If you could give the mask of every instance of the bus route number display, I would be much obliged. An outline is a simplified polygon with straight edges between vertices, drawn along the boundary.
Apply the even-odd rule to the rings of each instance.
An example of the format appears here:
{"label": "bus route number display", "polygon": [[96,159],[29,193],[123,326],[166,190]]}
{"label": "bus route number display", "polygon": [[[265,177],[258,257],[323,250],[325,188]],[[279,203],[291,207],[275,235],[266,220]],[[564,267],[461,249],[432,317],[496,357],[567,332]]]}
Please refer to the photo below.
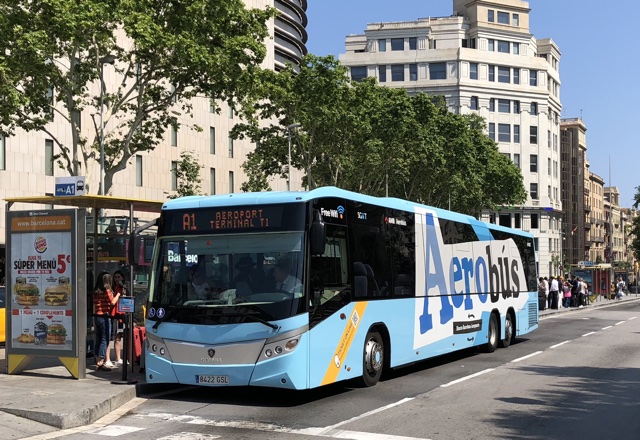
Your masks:
{"label": "bus route number display", "polygon": [[199,231],[210,231],[219,232],[227,230],[248,230],[278,228],[281,226],[282,216],[282,207],[252,207],[246,208],[206,209],[182,213],[182,230],[186,232]]}

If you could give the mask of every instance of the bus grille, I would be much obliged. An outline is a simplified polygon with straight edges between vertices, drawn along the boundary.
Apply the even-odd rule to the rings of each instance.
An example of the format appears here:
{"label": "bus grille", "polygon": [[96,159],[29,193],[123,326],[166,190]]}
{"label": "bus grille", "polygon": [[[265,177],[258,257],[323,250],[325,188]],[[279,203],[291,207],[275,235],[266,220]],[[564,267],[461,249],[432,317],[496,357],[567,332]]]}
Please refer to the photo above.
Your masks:
{"label": "bus grille", "polygon": [[529,323],[529,327],[535,326],[538,322],[538,304],[530,303],[528,305],[529,309],[528,311]]}

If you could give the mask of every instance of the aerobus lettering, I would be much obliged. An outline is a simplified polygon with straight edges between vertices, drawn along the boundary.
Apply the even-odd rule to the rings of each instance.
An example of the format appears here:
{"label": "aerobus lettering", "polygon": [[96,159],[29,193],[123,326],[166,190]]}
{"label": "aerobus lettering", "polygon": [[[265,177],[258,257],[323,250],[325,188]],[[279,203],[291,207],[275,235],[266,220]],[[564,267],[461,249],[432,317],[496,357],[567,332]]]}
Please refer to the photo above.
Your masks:
{"label": "aerobus lettering", "polygon": [[510,259],[506,241],[494,241],[484,246],[471,244],[474,258],[450,256],[450,261],[446,261],[440,243],[434,215],[427,213],[425,218],[426,238],[425,262],[426,268],[426,292],[422,313],[419,318],[420,331],[423,335],[433,328],[433,318],[428,306],[433,296],[439,296],[441,304],[439,316],[441,325],[452,321],[456,309],[473,310],[475,301],[484,304],[489,297],[491,303],[498,303],[501,299],[518,298],[520,290],[520,277],[518,273],[522,269],[518,259]]}

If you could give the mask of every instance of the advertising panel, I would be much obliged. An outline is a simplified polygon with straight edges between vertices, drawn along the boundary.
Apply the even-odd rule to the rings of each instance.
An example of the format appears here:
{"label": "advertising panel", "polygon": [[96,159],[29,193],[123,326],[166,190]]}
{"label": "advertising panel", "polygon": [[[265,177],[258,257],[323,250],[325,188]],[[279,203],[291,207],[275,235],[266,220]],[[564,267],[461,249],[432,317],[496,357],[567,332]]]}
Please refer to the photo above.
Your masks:
{"label": "advertising panel", "polygon": [[76,236],[77,210],[34,210],[8,212],[7,247],[7,258],[8,266],[7,289],[9,327],[6,344],[8,353],[14,354],[74,357],[78,355],[76,312],[77,296],[76,275]]}

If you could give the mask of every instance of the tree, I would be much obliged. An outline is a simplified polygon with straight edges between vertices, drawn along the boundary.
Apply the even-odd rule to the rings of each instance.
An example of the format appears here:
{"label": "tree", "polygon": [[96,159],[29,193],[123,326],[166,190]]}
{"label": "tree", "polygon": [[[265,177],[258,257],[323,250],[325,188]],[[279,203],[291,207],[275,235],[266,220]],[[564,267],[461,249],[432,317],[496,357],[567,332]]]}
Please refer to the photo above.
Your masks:
{"label": "tree", "polygon": [[202,195],[200,184],[201,184],[202,180],[200,176],[200,170],[202,167],[192,151],[183,151],[180,155],[180,161],[178,161],[175,169],[172,169],[172,173],[176,176],[177,186],[176,194],[169,196],[168,198],[172,199],[185,196]]}
{"label": "tree", "polygon": [[[179,126],[178,116],[191,114],[191,98],[207,96],[215,102],[227,102],[250,111],[253,102],[259,95],[258,73],[266,52],[263,42],[268,36],[267,21],[275,14],[272,8],[247,10],[241,0],[61,0],[0,0],[0,102],[0,130],[10,135],[19,127],[28,131],[44,131],[58,147],[57,164],[73,176],[86,171],[89,164],[100,159],[100,124],[94,120],[94,136],[86,137],[81,130],[81,114],[87,111],[94,115],[100,111],[100,89],[104,94],[104,121],[109,130],[105,134],[105,194],[111,188],[114,174],[122,170],[137,153],[153,150],[161,140],[168,125]],[[113,56],[115,69],[121,80],[116,90],[106,90],[100,72],[106,56]],[[70,135],[53,133],[49,124],[55,116],[69,123]],[[90,86],[100,82],[97,93]]]}
{"label": "tree", "polygon": [[[634,216],[630,229],[630,233],[633,237],[631,244],[631,248],[635,257],[636,261],[640,261],[640,216]],[[636,189],[636,193],[634,197],[634,201],[633,208],[638,209],[640,205],[640,185],[634,189]]]}

